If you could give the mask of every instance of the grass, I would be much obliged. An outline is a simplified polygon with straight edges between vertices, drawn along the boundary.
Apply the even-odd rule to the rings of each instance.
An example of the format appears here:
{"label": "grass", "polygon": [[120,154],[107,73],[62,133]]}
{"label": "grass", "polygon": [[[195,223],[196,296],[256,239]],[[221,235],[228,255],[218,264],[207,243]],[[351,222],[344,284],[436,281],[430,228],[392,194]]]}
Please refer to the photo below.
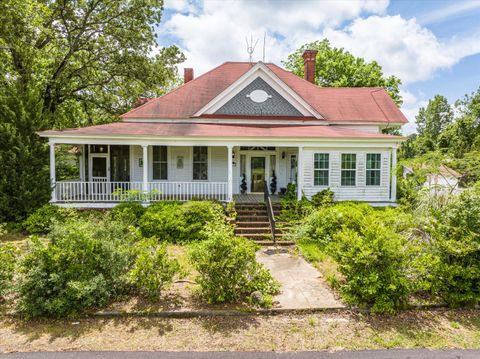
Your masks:
{"label": "grass", "polygon": [[412,348],[465,348],[480,349],[480,317],[478,311],[455,311],[410,311],[391,317],[359,315],[350,313],[338,314],[321,314],[235,317],[219,317],[187,319],[137,318],[65,320],[39,320],[26,322],[10,319],[0,319],[0,352],[21,351],[82,350],[150,350],[175,351],[181,350],[200,351],[220,351],[227,350],[260,351],[334,350],[349,349]]}

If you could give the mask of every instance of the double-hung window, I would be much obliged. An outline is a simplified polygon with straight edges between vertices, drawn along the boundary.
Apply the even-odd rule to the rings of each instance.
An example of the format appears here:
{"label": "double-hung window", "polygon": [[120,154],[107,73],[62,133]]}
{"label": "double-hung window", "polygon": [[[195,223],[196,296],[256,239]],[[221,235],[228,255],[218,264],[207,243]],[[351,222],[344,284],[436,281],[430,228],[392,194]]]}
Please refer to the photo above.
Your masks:
{"label": "double-hung window", "polygon": [[314,186],[329,186],[329,153],[314,153]]}
{"label": "double-hung window", "polygon": [[356,154],[341,154],[341,186],[356,186]]}
{"label": "double-hung window", "polygon": [[366,163],[366,186],[379,186],[381,177],[381,154],[367,154]]}
{"label": "double-hung window", "polygon": [[153,180],[168,180],[168,163],[167,146],[153,146],[153,160],[152,158],[153,166],[153,172],[152,176]]}
{"label": "double-hung window", "polygon": [[193,147],[193,180],[208,180],[208,147],[204,146],[199,146],[197,147]]}

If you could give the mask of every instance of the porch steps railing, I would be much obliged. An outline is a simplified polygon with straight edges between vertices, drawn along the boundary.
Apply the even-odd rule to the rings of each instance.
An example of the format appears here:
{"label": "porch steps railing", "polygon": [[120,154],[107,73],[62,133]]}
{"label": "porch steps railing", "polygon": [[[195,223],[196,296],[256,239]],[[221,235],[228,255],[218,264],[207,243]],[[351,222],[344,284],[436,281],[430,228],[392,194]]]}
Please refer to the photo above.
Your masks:
{"label": "porch steps railing", "polygon": [[55,183],[55,193],[57,202],[119,202],[126,199],[134,201],[160,201],[164,200],[185,201],[196,199],[207,199],[223,201],[228,201],[227,182],[148,182],[146,191],[145,191],[143,182],[122,182],[100,181],[91,182],[77,181],[60,181]]}

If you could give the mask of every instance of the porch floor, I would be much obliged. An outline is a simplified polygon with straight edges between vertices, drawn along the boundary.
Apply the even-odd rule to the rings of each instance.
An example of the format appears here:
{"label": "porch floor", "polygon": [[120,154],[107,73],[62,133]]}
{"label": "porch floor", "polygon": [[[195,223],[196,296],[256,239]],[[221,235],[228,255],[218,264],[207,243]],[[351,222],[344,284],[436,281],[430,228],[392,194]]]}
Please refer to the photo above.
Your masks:
{"label": "porch floor", "polygon": [[[263,194],[253,193],[247,193],[245,194],[237,194],[233,195],[233,198],[236,203],[264,203],[264,196]],[[277,203],[281,202],[281,198],[277,195],[271,195],[270,197],[272,202]]]}

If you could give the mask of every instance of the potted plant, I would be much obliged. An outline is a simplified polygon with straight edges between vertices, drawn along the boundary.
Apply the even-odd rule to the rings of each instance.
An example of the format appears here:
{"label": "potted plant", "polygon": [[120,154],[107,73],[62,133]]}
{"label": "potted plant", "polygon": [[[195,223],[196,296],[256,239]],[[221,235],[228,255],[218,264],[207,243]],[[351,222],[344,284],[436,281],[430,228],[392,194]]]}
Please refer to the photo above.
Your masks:
{"label": "potted plant", "polygon": [[270,184],[270,190],[272,195],[275,194],[275,193],[277,189],[277,179],[274,169],[272,173],[272,178]]}
{"label": "potted plant", "polygon": [[245,194],[247,189],[246,176],[244,172],[242,175],[241,186],[240,184],[241,193],[244,194]]}

